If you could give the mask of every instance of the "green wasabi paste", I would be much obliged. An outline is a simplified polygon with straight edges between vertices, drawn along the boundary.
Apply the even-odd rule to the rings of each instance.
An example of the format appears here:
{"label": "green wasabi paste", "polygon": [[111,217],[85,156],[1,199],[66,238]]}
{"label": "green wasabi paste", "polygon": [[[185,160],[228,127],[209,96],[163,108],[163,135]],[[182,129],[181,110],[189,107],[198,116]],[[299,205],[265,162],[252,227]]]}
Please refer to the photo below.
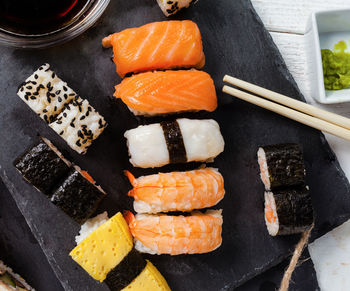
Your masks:
{"label": "green wasabi paste", "polygon": [[324,82],[325,88],[328,90],[338,90],[350,87],[350,53],[345,52],[347,46],[344,41],[340,41],[334,46],[334,50],[332,51],[328,49],[322,49],[321,52],[323,68]]}

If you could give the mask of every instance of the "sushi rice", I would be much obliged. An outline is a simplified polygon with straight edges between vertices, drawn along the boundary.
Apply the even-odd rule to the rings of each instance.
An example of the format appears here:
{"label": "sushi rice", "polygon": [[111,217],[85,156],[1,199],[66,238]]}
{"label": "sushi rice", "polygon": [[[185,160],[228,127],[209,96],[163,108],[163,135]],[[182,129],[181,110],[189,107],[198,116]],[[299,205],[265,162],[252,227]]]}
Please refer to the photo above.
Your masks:
{"label": "sushi rice", "polygon": [[165,16],[167,16],[167,17],[176,13],[180,10],[184,8],[186,8],[190,6],[190,4],[195,3],[198,1],[196,0],[170,0],[172,1],[166,0],[157,0],[158,4],[160,7]]}
{"label": "sushi rice", "polygon": [[64,139],[71,148],[81,154],[85,154],[88,148],[92,143],[103,131],[107,125],[107,124],[103,117],[91,106],[87,100],[77,97],[68,104],[65,108],[58,116],[56,120],[49,126]]}
{"label": "sushi rice", "polygon": [[93,232],[100,226],[109,220],[108,215],[108,214],[106,211],[88,220],[81,226],[80,232],[79,230],[79,235],[75,237],[75,240],[77,245],[79,244]]}
{"label": "sushi rice", "polygon": [[48,123],[52,122],[63,109],[65,105],[75,98],[77,95],[67,84],[58,77],[56,73],[50,70],[50,64],[44,64],[30,76],[26,80],[19,88],[17,93],[20,98],[36,113],[44,120]]}

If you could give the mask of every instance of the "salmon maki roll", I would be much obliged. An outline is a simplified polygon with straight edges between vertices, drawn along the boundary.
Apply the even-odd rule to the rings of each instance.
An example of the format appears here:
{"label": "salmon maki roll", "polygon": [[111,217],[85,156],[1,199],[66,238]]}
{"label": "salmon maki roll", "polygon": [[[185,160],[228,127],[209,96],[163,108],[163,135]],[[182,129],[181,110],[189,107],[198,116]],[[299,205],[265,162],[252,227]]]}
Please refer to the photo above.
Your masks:
{"label": "salmon maki roll", "polygon": [[160,173],[154,175],[142,176],[136,179],[129,171],[124,171],[134,188],[129,191],[128,195],[134,198],[134,208],[137,213],[152,213],[172,211],[191,211],[195,209],[207,208],[216,205],[223,197],[225,193],[223,177],[215,168],[205,168],[196,170],[183,172]]}
{"label": "salmon maki roll", "polygon": [[202,68],[205,63],[205,57],[203,52],[201,35],[197,25],[193,22],[188,20],[182,21],[167,21],[150,23],[140,27],[127,29],[104,38],[101,44],[106,48],[113,46],[114,60],[117,68],[117,72],[122,78],[128,73],[139,72],[158,69],[183,68],[195,67],[196,68]]}
{"label": "salmon maki roll", "polygon": [[205,213],[195,212],[190,216],[170,216],[162,214],[158,215],[140,214],[134,216],[131,212],[127,211],[124,216],[128,224],[135,241],[135,247],[139,252],[154,254],[168,254],[172,255],[187,254],[197,254],[210,252],[218,248],[222,242],[221,236],[223,219],[221,214],[222,210],[209,210]]}
{"label": "salmon maki roll", "polygon": [[217,108],[217,98],[214,83],[210,75],[205,72],[196,70],[180,70],[178,71],[159,71],[143,73],[126,78],[120,84],[116,86],[114,96],[121,99],[135,115],[151,115],[164,114],[188,111],[197,111],[204,110],[212,112]]}

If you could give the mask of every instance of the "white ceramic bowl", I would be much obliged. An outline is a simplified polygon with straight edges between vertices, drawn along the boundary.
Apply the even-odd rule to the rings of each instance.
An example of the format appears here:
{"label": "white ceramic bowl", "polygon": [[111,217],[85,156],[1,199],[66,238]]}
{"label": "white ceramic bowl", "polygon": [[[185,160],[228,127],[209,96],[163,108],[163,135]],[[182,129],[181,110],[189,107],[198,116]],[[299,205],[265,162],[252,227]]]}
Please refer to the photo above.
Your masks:
{"label": "white ceramic bowl", "polygon": [[309,63],[308,63],[311,80],[311,94],[314,99],[321,103],[327,104],[347,102],[350,102],[350,89],[334,90],[325,90],[324,84],[322,64],[321,53],[321,49],[333,49],[334,45],[341,40],[344,40],[347,44],[349,52],[350,50],[350,9],[343,9],[341,10],[335,10],[315,12],[311,14],[307,26],[306,33],[306,37]]}

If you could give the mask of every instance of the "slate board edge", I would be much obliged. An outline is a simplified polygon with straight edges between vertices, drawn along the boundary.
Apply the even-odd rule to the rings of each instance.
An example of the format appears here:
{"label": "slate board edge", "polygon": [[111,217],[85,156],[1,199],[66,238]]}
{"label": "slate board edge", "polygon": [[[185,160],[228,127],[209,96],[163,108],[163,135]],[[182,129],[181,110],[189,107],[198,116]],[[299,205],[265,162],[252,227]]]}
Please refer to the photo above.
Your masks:
{"label": "slate board edge", "polygon": [[39,233],[36,229],[35,224],[31,223],[33,222],[22,212],[26,209],[25,208],[21,206],[18,200],[16,199],[17,191],[14,184],[11,182],[6,173],[2,168],[0,164],[0,176],[5,185],[11,194],[16,203],[16,204],[28,225],[35,238],[38,242],[48,261],[51,267],[51,268],[61,284],[64,289],[68,291],[75,291],[70,288],[66,281],[62,279],[61,275],[62,271],[58,266],[53,256],[48,252],[48,248],[44,248],[43,245],[44,242],[38,234]]}

